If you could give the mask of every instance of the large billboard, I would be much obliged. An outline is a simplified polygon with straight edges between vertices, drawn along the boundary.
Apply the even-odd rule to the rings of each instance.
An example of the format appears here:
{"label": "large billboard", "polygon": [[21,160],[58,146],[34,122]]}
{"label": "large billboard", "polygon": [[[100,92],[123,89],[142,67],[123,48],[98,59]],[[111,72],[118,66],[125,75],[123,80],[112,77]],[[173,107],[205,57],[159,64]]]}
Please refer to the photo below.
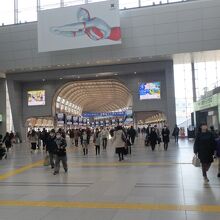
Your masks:
{"label": "large billboard", "polygon": [[120,18],[118,4],[118,0],[109,0],[111,1],[106,1],[95,3],[86,4],[77,6],[73,6],[47,10],[39,11],[38,16],[38,51],[41,52],[53,51],[71,49],[91,47],[108,45],[121,44],[121,37]]}
{"label": "large billboard", "polygon": [[155,99],[159,99],[161,98],[160,83],[161,82],[151,82],[147,83],[141,83],[139,86],[139,90],[140,100]]}
{"label": "large billboard", "polygon": [[27,92],[28,98],[28,106],[36,106],[45,105],[45,90],[38,90],[34,91],[29,91]]}

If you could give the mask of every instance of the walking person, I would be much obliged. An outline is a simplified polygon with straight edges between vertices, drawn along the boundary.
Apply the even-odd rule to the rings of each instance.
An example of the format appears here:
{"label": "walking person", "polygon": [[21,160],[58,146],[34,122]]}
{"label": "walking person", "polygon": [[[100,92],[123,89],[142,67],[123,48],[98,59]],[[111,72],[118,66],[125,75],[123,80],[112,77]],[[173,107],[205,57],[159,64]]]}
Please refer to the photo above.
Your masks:
{"label": "walking person", "polygon": [[54,168],[55,164],[55,159],[57,147],[56,140],[56,134],[54,129],[52,129],[49,134],[48,138],[46,142],[46,150],[49,154],[50,164],[52,169]]}
{"label": "walking person", "polygon": [[100,155],[100,148],[102,136],[101,133],[98,128],[96,128],[93,139],[93,141],[95,145],[96,155]]}
{"label": "walking person", "polygon": [[167,126],[165,124],[162,130],[162,136],[164,144],[164,149],[166,152],[168,148],[168,144],[170,140],[169,136],[170,134],[170,132]]}
{"label": "walking person", "polygon": [[135,138],[137,133],[136,132],[136,131],[132,125],[128,131],[128,135],[129,139],[130,140],[132,145],[134,145]]}
{"label": "walking person", "polygon": [[74,137],[75,147],[78,147],[78,142],[80,134],[79,135],[79,130],[78,129],[74,129]]}
{"label": "walking person", "polygon": [[179,133],[180,130],[178,126],[176,125],[178,124],[176,124],[173,131],[172,136],[174,136],[175,140],[175,143],[178,143]]}
{"label": "walking person", "polygon": [[56,153],[55,166],[54,172],[53,174],[55,175],[59,173],[60,167],[60,161],[62,161],[62,163],[65,173],[68,171],[67,160],[66,148],[67,144],[65,139],[63,138],[61,133],[57,133],[56,136],[55,140],[56,144],[56,150],[55,155]]}
{"label": "walking person", "polygon": [[82,130],[82,137],[81,135],[82,139],[82,143],[83,151],[84,155],[88,155],[88,141],[87,132],[84,130]]}
{"label": "walking person", "polygon": [[101,136],[102,140],[103,150],[106,150],[108,140],[108,136],[109,134],[107,129],[105,128],[103,128],[101,132]]}
{"label": "walking person", "polygon": [[72,129],[70,129],[69,132],[70,141],[71,145],[74,145],[74,130]]}
{"label": "walking person", "polygon": [[219,132],[218,137],[216,140],[216,154],[218,162],[218,172],[217,177],[220,177],[220,134]]}
{"label": "walking person", "polygon": [[37,133],[34,129],[28,134],[28,138],[31,145],[31,153],[35,152],[37,144],[38,138]]}
{"label": "walking person", "polygon": [[202,167],[202,172],[205,184],[209,182],[208,176],[207,178],[207,173],[210,167],[212,162],[213,162],[213,158],[216,144],[215,145],[215,140],[212,133],[208,131],[208,129],[207,124],[202,124],[196,137],[194,145],[194,153],[199,156],[198,157],[200,160]]}
{"label": "walking person", "polygon": [[112,140],[115,147],[115,152],[118,154],[119,160],[120,161],[124,160],[125,147],[126,143],[126,135],[124,131],[122,130],[122,126],[120,126],[118,125],[115,130],[113,136]]}
{"label": "walking person", "polygon": [[6,132],[6,133],[3,139],[2,143],[4,143],[7,151],[8,152],[12,145],[11,140],[11,138],[9,132]]}
{"label": "walking person", "polygon": [[152,151],[156,150],[155,149],[155,148],[158,138],[155,128],[154,126],[151,130],[151,132],[149,138]]}

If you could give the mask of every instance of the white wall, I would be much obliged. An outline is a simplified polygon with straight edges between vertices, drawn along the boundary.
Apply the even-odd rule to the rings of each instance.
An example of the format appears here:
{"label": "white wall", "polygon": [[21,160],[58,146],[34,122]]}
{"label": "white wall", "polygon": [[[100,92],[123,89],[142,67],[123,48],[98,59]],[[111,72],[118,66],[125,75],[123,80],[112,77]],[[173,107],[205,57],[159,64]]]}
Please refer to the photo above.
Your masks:
{"label": "white wall", "polygon": [[188,52],[193,52],[220,49],[220,0],[202,0],[200,1],[190,2],[150,7],[121,11],[122,45],[106,46],[95,48],[80,49],[55,52],[41,53],[37,53],[37,23],[31,23],[1,27],[0,30],[0,71],[4,71],[17,68],[33,68],[37,67],[80,63],[80,65],[87,65],[87,61],[92,65],[97,65],[96,61],[103,63],[108,62],[105,60],[111,60],[117,64],[117,59],[141,57],[148,57]]}

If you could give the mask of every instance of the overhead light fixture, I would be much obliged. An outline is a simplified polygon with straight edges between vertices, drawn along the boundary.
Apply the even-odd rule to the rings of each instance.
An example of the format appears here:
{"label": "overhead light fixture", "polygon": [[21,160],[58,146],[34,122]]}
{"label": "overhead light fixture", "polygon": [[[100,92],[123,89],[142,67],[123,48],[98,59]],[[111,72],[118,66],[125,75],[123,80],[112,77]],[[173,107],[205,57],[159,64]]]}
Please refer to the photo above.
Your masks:
{"label": "overhead light fixture", "polygon": [[134,72],[135,75],[137,72]]}
{"label": "overhead light fixture", "polygon": [[113,74],[116,76],[119,74],[117,73]]}
{"label": "overhead light fixture", "polygon": [[58,79],[62,80],[64,78],[61,77]]}
{"label": "overhead light fixture", "polygon": [[46,79],[42,79],[42,81],[46,81]]}

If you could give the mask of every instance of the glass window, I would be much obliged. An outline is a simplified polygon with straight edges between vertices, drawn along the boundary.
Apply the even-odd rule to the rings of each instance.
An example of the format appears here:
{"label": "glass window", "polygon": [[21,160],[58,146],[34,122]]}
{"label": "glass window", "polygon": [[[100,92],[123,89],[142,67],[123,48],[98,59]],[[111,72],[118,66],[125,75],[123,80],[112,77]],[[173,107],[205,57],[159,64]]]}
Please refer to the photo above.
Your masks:
{"label": "glass window", "polygon": [[139,7],[139,0],[120,0],[119,3],[119,8],[121,9],[125,9],[130,8]]}
{"label": "glass window", "polygon": [[192,75],[191,66],[190,62],[185,64],[178,64],[174,65],[174,69],[175,89],[176,109],[176,113],[177,123],[180,127],[184,127],[185,131],[187,128],[191,123],[191,112],[193,112],[193,101],[192,80]]}
{"label": "glass window", "polygon": [[65,7],[68,6],[78,5],[85,4],[85,0],[71,0],[73,1],[69,0],[64,0],[64,5]]}
{"label": "glass window", "polygon": [[156,5],[157,4],[168,3],[168,0],[141,0],[141,6],[147,6],[155,4]]}
{"label": "glass window", "polygon": [[43,10],[47,9],[56,8],[60,7],[60,0],[41,0],[40,3],[40,9]]}
{"label": "glass window", "polygon": [[18,22],[25,22],[36,21],[37,19],[37,0],[18,0]]}
{"label": "glass window", "polygon": [[105,0],[88,0],[88,3],[92,3],[96,2],[107,1]]}
{"label": "glass window", "polygon": [[0,25],[5,24],[3,25],[9,24],[13,24],[14,22],[14,0],[0,0]]}

